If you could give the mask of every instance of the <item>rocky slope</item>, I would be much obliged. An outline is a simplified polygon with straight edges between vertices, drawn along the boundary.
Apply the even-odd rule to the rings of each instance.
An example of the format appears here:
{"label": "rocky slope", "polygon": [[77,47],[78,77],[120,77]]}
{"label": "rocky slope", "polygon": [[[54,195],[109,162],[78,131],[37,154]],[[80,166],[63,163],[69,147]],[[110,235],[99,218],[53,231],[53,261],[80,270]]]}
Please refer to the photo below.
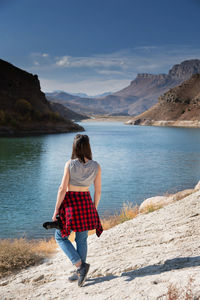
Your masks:
{"label": "rocky slope", "polygon": [[170,89],[183,82],[184,80],[189,79],[192,74],[200,73],[200,60],[196,59],[184,61],[179,64],[175,65],[169,70],[168,74],[150,74],[146,73],[138,74],[136,78],[131,82],[129,86],[117,92],[105,97],[97,98],[82,98],[70,95],[62,92],[58,93],[49,93],[48,95],[52,100],[52,101],[61,103],[73,110],[79,113],[94,114],[100,114],[137,115],[145,111],[155,104],[159,96]]}
{"label": "rocky slope", "polygon": [[71,110],[65,106],[59,103],[57,103],[49,101],[50,103],[51,108],[54,112],[58,112],[60,115],[66,119],[72,120],[75,121],[79,121],[90,118],[89,117],[89,116],[77,113]]}
{"label": "rocky slope", "polygon": [[193,74],[191,78],[185,81],[180,85],[171,89],[159,97],[158,103],[145,112],[139,115],[131,120],[127,122],[128,124],[141,125],[146,125],[181,126],[185,126],[200,127],[200,74]]}
{"label": "rocky slope", "polygon": [[41,91],[38,77],[16,67],[6,61],[0,60],[0,135],[7,135],[45,133],[70,132],[73,131],[83,131],[82,127],[61,116],[53,111],[43,92]]}
{"label": "rocky slope", "polygon": [[[91,266],[85,283],[82,288],[78,288],[77,282],[71,283],[67,279],[74,267],[59,247],[56,255],[39,266],[32,267],[17,274],[0,281],[2,300],[35,299],[43,300],[47,299],[86,300],[114,300],[118,299],[143,300],[200,299],[200,258],[199,254],[200,244],[200,189],[200,184],[189,195],[162,208],[153,212],[145,214],[139,214],[136,218],[132,219],[103,232],[100,238],[95,235],[88,236],[88,252],[87,261]],[[191,296],[186,297],[186,293]]]}
{"label": "rocky slope", "polygon": [[54,92],[52,93],[46,93],[46,96],[48,100],[52,102],[61,104],[67,108],[79,114],[91,115],[92,114],[105,114],[106,112],[105,108],[103,107],[102,109],[102,106],[97,99],[93,98],[80,97],[78,96],[68,94],[70,93],[60,92]]}

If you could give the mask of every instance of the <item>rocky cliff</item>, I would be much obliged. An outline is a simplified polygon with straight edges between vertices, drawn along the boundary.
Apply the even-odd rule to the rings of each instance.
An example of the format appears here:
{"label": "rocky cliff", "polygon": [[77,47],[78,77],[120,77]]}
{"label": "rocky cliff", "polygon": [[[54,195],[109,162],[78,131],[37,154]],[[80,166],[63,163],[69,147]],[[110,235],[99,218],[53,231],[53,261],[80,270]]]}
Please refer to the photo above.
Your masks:
{"label": "rocky cliff", "polygon": [[50,104],[47,100],[44,93],[41,91],[40,84],[38,77],[16,67],[6,61],[0,60],[0,135],[32,134],[35,133],[54,133],[59,132],[82,131],[83,128],[67,119],[63,118],[60,114],[53,111]]}
{"label": "rocky cliff", "polygon": [[145,112],[137,116],[128,122],[128,124],[141,125],[152,125],[175,126],[185,126],[200,127],[200,74],[194,74],[189,79],[185,81],[181,84],[169,90],[159,97],[158,103]]}
{"label": "rocky cliff", "polygon": [[135,116],[145,111],[155,104],[159,96],[170,89],[183,82],[184,80],[189,79],[192,74],[200,73],[200,60],[196,59],[184,61],[179,64],[175,65],[169,70],[168,74],[152,74],[144,73],[138,74],[136,78],[131,82],[129,86],[115,93],[99,98],[82,98],[62,92],[58,93],[49,93],[48,95],[49,99],[55,102],[58,102],[79,113],[94,114],[130,115]]}

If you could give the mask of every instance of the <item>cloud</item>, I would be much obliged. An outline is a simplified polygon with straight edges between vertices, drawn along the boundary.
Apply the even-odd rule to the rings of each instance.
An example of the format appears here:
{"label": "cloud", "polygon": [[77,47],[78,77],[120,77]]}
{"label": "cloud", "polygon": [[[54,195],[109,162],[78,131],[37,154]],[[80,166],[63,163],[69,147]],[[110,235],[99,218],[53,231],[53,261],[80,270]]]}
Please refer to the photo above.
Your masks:
{"label": "cloud", "polygon": [[31,56],[34,66],[36,61],[38,62],[37,66],[40,66],[40,70],[45,69],[57,70],[62,69],[70,70],[75,69],[87,69],[94,72],[94,73],[112,75],[121,75],[127,73],[134,72],[166,72],[173,64],[178,63],[184,60],[194,58],[200,58],[200,48],[194,48],[186,45],[176,46],[178,45],[155,46],[148,45],[146,46],[137,47],[130,49],[125,49],[117,52],[106,54],[100,54],[82,57],[65,55],[58,57],[51,56],[46,53],[32,53]]}
{"label": "cloud", "polygon": [[138,73],[151,73],[155,74],[164,73],[168,73],[169,69],[175,64],[181,63],[182,61],[195,58],[200,59],[200,48],[196,47],[196,48],[186,45],[171,45],[157,46],[147,45],[145,46],[137,47],[130,49],[124,49],[113,53],[99,54],[88,56],[73,56],[67,55],[59,56],[54,56],[47,53],[32,53],[30,57],[31,59],[31,66],[25,68],[29,71],[38,74],[41,81],[42,88],[46,91],[62,89],[69,92],[83,92],[91,95],[111,91],[113,92],[122,88],[129,84],[129,82],[135,78]]}
{"label": "cloud", "polygon": [[91,68],[96,67],[111,67],[115,66],[119,67],[123,65],[124,64],[123,60],[119,57],[112,57],[109,55],[94,55],[96,56],[86,57],[81,57],[63,56],[56,59],[56,66],[61,67],[65,67],[78,68],[87,67]]}
{"label": "cloud", "polygon": [[65,67],[69,65],[69,57],[68,56],[64,56],[60,58],[56,61],[56,65],[59,67]]}

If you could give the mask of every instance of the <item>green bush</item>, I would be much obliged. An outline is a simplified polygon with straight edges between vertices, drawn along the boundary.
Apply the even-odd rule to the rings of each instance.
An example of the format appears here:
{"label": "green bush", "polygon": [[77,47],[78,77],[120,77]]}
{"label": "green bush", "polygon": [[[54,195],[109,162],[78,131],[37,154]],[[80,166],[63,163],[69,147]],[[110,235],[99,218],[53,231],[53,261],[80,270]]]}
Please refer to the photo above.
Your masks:
{"label": "green bush", "polygon": [[20,99],[16,101],[15,106],[16,111],[22,114],[30,113],[32,111],[32,107],[31,102],[30,104],[27,100],[23,99]]}
{"label": "green bush", "polygon": [[6,114],[4,110],[0,110],[0,124],[2,124],[2,125],[6,123]]}
{"label": "green bush", "polygon": [[10,119],[10,124],[14,127],[18,127],[19,123],[18,120],[16,120],[13,116],[11,120]]}
{"label": "green bush", "polygon": [[31,112],[32,119],[36,121],[41,121],[42,119],[42,114],[39,110],[33,109]]}
{"label": "green bush", "polygon": [[60,115],[58,112],[47,112],[49,113],[45,113],[43,116],[43,120],[51,121],[53,122],[58,121],[62,121],[62,122],[66,120],[61,116]]}

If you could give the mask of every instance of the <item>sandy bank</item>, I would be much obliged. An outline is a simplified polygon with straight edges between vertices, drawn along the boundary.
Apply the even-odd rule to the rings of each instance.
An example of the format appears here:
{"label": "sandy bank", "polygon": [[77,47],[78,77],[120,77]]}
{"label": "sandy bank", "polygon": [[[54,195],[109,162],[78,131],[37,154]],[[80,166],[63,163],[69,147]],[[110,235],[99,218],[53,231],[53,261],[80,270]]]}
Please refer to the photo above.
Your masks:
{"label": "sandy bank", "polygon": [[[1,281],[1,299],[77,299],[95,299],[132,299],[137,300],[146,299],[169,299],[167,295],[170,283],[177,285],[177,287],[185,289],[191,276],[193,277],[192,290],[193,295],[200,296],[200,241],[199,237],[200,233],[200,190],[196,190],[192,194],[151,213],[145,214],[139,214],[136,218],[118,225],[111,229],[103,232],[100,238],[94,235],[88,237],[88,257],[87,262],[91,264],[90,272],[83,288],[78,288],[76,283],[69,283],[67,279],[73,269],[71,263],[59,248],[55,256],[39,266],[32,267],[17,274]],[[186,299],[182,295],[180,299]]]}
{"label": "sandy bank", "polygon": [[123,123],[128,121],[130,117],[126,116],[109,116],[103,115],[105,116],[99,115],[95,115],[97,116],[94,116],[89,119],[85,119],[81,121],[82,123],[87,122],[123,122]]}

